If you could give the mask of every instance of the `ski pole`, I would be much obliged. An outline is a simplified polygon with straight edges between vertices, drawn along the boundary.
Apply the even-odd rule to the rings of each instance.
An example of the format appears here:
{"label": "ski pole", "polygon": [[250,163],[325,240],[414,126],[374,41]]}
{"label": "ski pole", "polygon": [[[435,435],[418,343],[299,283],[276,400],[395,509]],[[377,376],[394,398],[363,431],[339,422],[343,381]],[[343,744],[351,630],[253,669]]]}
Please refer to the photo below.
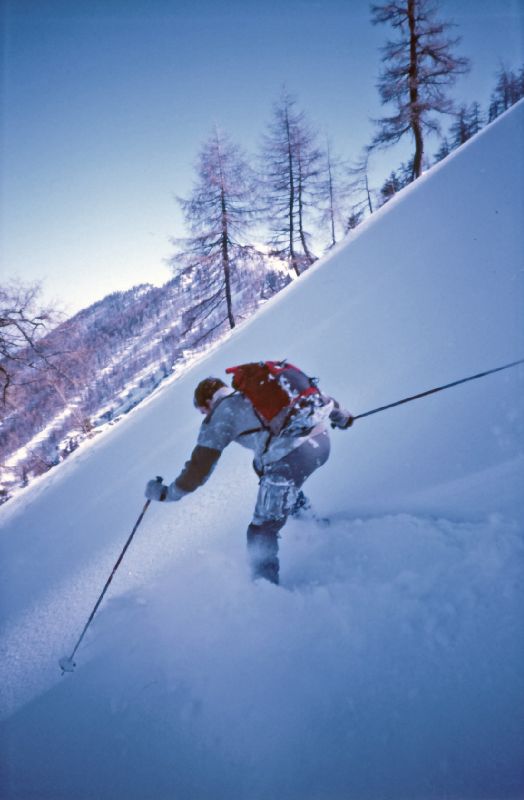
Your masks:
{"label": "ski pole", "polygon": [[[145,503],[129,537],[128,538],[96,603],[72,652],[69,657],[64,657],[59,660],[59,665],[62,671],[62,676],[67,672],[73,672],[76,665],[73,659],[97,611],[108,588],[145,514],[152,500],[148,499]],[[162,476],[157,476],[156,480],[161,483],[163,482]]]}
{"label": "ski pole", "polygon": [[354,416],[352,420],[355,420],[372,415],[393,407],[413,401],[461,384],[484,377],[491,374],[517,366],[524,363],[524,358],[505,365],[476,374],[417,394],[405,398],[397,401]]}

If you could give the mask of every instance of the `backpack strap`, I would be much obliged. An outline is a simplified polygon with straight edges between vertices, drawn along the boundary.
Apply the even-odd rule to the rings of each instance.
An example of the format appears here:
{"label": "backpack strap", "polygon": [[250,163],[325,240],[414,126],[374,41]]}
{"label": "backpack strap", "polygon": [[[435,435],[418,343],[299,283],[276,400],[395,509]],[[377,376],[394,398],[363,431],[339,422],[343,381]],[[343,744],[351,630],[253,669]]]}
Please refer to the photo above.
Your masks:
{"label": "backpack strap", "polygon": [[242,431],[239,435],[238,433],[238,437],[243,436],[245,436],[256,433],[261,432],[264,430],[268,430],[266,428],[259,426],[261,427],[254,428],[244,431]]}
{"label": "backpack strap", "polygon": [[[205,418],[202,424],[209,424],[213,415],[218,407],[225,401],[236,395],[246,396],[236,389],[235,391],[223,397],[219,398]],[[258,427],[249,429],[238,434],[237,438],[241,436],[246,436],[255,433],[261,432],[266,429],[261,420],[261,425]],[[259,415],[257,414],[256,409],[252,406],[255,415],[260,419]],[[246,399],[250,402],[248,398],[244,398]]]}

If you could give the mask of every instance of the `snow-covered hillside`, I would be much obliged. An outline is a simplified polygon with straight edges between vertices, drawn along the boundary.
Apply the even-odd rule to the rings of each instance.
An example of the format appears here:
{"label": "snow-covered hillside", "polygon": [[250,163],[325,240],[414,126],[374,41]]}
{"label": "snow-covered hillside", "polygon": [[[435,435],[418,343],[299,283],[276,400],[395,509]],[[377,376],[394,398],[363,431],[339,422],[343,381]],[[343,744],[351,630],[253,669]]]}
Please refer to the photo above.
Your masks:
{"label": "snow-covered hillside", "polygon": [[[58,371],[38,370],[44,365],[40,360],[29,368],[22,357],[11,378],[13,395],[0,416],[0,505],[39,476],[60,463],[88,439],[104,433],[164,382],[183,372],[188,362],[209,348],[211,344],[227,337],[229,327],[221,308],[217,307],[214,315],[206,317],[206,325],[194,318],[195,296],[189,291],[192,279],[179,273],[160,288],[144,283],[124,292],[115,292],[63,322],[38,341],[45,363],[59,367]],[[234,313],[237,321],[250,317],[257,307],[294,279],[286,263],[259,248],[243,258],[242,270],[235,270],[232,279]],[[35,381],[35,367],[40,378]]]}
{"label": "snow-covered hillside", "polygon": [[0,688],[3,709],[1,795],[3,799],[248,800],[364,800],[374,798],[518,798],[524,795],[524,662],[523,607],[524,459],[523,368],[512,369],[359,421],[348,432],[333,432],[331,459],[306,486],[319,514],[331,517],[329,528],[293,520],[284,529],[281,544],[281,588],[249,581],[244,562],[244,538],[257,488],[247,450],[230,447],[207,486],[180,504],[152,505],[77,656],[77,672],[61,678],[57,659],[69,654],[141,509],[145,481],[158,473],[172,480],[191,451],[200,421],[190,402],[196,381],[245,360],[286,357],[320,378],[321,386],[356,413],[524,357],[524,232],[523,101],[362,224],[354,236],[268,304],[224,344],[122,421],[110,436],[81,451],[0,510],[2,617]]}

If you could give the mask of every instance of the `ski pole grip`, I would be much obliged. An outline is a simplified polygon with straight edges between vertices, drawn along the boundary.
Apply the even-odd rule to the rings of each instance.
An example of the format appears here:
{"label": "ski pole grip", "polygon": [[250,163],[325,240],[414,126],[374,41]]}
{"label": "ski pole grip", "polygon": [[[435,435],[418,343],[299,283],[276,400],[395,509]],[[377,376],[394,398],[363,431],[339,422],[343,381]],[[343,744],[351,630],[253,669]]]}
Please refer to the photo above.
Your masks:
{"label": "ski pole grip", "polygon": [[156,476],[156,482],[161,483],[163,483],[163,477],[161,476]]}

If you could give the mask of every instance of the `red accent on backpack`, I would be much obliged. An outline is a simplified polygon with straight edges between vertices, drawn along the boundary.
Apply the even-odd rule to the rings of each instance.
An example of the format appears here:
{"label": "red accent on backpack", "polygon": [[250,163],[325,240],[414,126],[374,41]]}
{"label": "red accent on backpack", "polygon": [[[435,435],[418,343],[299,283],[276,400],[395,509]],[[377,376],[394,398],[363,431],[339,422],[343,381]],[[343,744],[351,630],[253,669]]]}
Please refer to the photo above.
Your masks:
{"label": "red accent on backpack", "polygon": [[260,361],[227,368],[225,373],[233,375],[232,384],[233,388],[245,395],[251,402],[255,410],[263,422],[269,425],[275,417],[286,409],[291,412],[303,399],[315,394],[320,396],[320,392],[313,380],[295,366],[285,361]]}

